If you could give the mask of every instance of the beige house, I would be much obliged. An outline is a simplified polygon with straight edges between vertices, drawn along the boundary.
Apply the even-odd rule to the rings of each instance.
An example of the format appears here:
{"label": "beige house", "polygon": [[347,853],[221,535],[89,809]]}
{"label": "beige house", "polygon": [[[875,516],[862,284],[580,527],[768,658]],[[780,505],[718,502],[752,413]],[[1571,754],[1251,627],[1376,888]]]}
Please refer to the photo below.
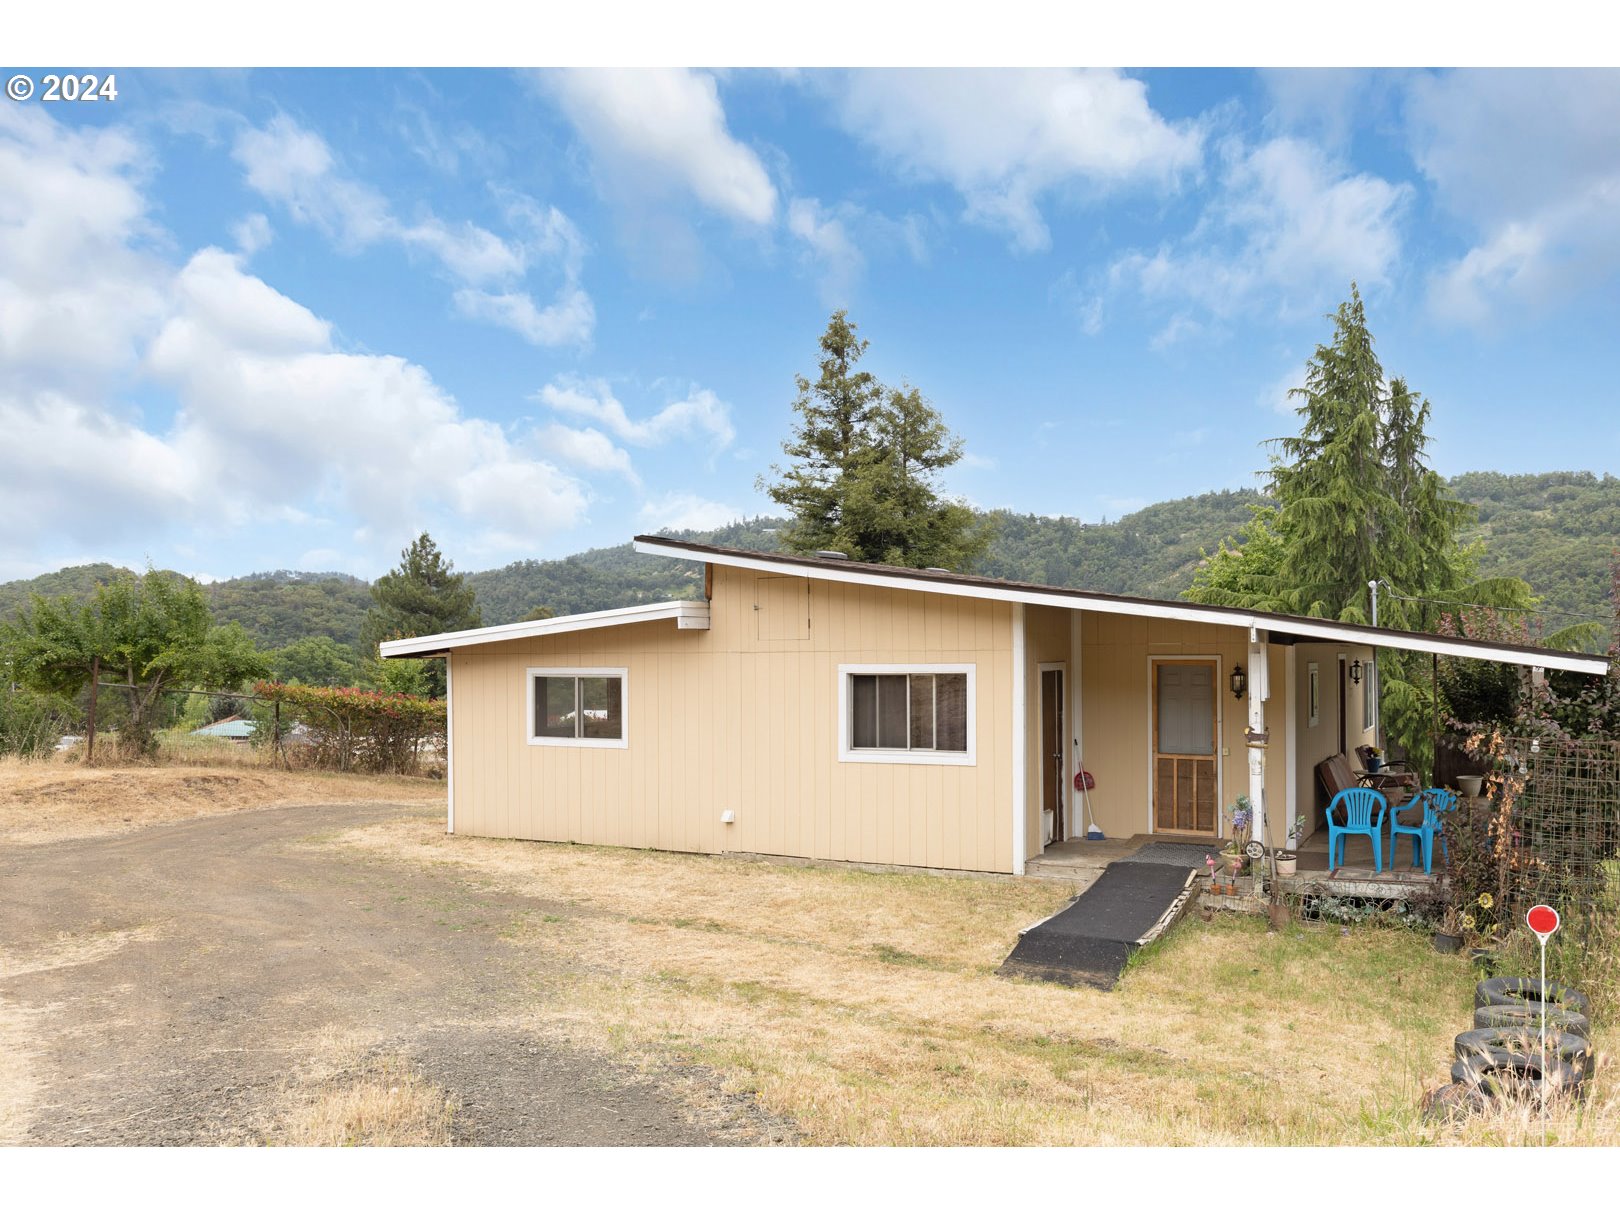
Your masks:
{"label": "beige house", "polygon": [[[1322,822],[1316,763],[1375,738],[1374,650],[1403,649],[1594,673],[1607,669],[1603,658],[1269,614],[851,562],[834,555],[801,557],[740,551],[659,537],[637,537],[637,551],[703,562],[705,597],[384,643],[384,657],[447,655],[449,671],[449,831],[466,834],[702,852],[734,852],[1017,874],[1052,841],[1084,836],[1092,824],[1110,838],[1150,833],[1213,839],[1226,835],[1233,798],[1248,793],[1266,839],[1283,842],[1302,813],[1307,836]],[[1089,821],[1073,780],[1081,766],[1093,776]]]}

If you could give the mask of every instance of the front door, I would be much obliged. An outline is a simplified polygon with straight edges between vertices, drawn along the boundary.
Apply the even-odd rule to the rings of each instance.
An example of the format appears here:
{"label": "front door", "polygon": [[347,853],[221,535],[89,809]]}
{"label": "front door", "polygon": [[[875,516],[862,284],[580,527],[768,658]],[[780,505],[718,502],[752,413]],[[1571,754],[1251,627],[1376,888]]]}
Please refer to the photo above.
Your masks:
{"label": "front door", "polygon": [[1216,689],[1217,665],[1208,660],[1163,660],[1154,662],[1153,801],[1154,831],[1212,835],[1217,832]]}
{"label": "front door", "polygon": [[1066,815],[1066,792],[1064,752],[1064,671],[1060,668],[1043,668],[1040,672],[1040,743],[1043,809],[1054,812],[1053,840],[1059,842],[1069,837],[1069,830]]}

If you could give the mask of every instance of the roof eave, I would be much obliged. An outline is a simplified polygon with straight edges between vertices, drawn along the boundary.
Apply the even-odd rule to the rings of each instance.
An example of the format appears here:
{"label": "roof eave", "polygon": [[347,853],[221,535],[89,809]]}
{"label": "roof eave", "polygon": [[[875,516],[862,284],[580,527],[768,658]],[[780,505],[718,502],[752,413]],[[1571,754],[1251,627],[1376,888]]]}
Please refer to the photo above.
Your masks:
{"label": "roof eave", "polygon": [[701,600],[676,600],[560,617],[401,639],[380,643],[379,652],[383,658],[428,657],[442,656],[456,649],[597,628],[620,627],[625,625],[670,619],[674,620],[678,628],[703,630],[709,628],[709,603]]}
{"label": "roof eave", "polygon": [[632,545],[640,553],[768,571],[795,569],[824,580],[1072,609],[1078,607],[1116,614],[1290,633],[1321,640],[1501,662],[1588,674],[1605,674],[1608,669],[1608,658],[1532,647],[1520,647],[1341,623],[1313,617],[1299,617],[1188,603],[1119,596],[1067,588],[1033,586],[976,577],[890,567],[874,568],[869,563],[844,563],[839,560],[730,550],[653,536],[637,536]]}

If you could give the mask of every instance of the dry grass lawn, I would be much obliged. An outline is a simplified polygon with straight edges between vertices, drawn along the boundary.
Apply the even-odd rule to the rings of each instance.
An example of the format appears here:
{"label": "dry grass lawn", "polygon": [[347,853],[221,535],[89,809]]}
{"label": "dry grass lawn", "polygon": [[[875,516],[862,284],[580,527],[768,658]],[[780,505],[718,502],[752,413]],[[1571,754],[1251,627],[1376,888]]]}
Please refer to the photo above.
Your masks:
{"label": "dry grass lawn", "polygon": [[[731,1091],[750,1094],[770,1113],[793,1119],[807,1142],[825,1144],[1383,1144],[1540,1141],[1540,1127],[1509,1116],[1446,1129],[1420,1121],[1421,1095],[1447,1080],[1453,1036],[1470,1024],[1473,977],[1463,959],[1435,954],[1424,936],[1398,930],[1305,928],[1269,936],[1261,920],[1231,916],[1188,920],[1131,966],[1117,992],[1074,990],[993,976],[1022,927],[1059,908],[1069,893],[1064,887],[1022,882],[868,873],[845,868],[454,837],[435,825],[409,821],[352,830],[326,846],[357,848],[410,863],[451,865],[480,882],[574,907],[513,929],[515,947],[543,950],[564,978],[547,977],[542,1014],[577,1042],[612,1051],[657,1071],[695,1063],[720,1071]],[[1611,1067],[1603,1067],[1592,1103],[1549,1120],[1556,1143],[1620,1143],[1620,1101]]]}
{"label": "dry grass lawn", "polygon": [[303,1074],[290,1086],[269,1142],[281,1146],[443,1146],[451,1144],[455,1106],[441,1088],[424,1080],[400,1056],[369,1052],[359,1037],[328,1036],[319,1046]]}
{"label": "dry grass lawn", "polygon": [[0,757],[0,844],[29,844],[110,834],[173,821],[272,805],[443,802],[444,783],[422,778],[376,776],[309,771],[282,771],[225,755],[220,761],[181,766],[112,765],[89,767],[55,758],[35,761]]}

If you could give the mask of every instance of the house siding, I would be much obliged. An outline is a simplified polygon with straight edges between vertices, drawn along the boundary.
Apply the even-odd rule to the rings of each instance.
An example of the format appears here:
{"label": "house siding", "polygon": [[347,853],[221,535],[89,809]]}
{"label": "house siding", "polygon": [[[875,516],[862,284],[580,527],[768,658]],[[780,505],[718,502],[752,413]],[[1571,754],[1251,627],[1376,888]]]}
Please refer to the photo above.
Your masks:
{"label": "house siding", "polygon": [[[1082,712],[1083,764],[1097,780],[1090,796],[1093,817],[1106,836],[1123,837],[1149,830],[1151,805],[1152,688],[1151,659],[1206,656],[1217,660],[1216,700],[1219,725],[1220,820],[1225,827],[1225,807],[1249,789],[1246,740],[1248,700],[1233,698],[1226,686],[1233,665],[1249,666],[1247,631],[1241,628],[1086,611],[1082,615]],[[1272,694],[1264,709],[1271,734],[1265,783],[1268,826],[1275,827],[1286,816],[1285,709],[1285,646],[1268,646]]]}
{"label": "house siding", "polygon": [[[709,630],[680,630],[664,621],[569,633],[462,649],[453,654],[456,831],[469,834],[705,852],[733,851],[968,870],[1010,871],[1012,789],[1003,778],[1012,756],[1010,604],[714,568]],[[838,667],[847,663],[975,664],[975,766],[839,762]],[[526,743],[526,670],[546,666],[619,666],[627,668],[627,748],[532,747]],[[732,826],[720,821],[728,808],[737,816]]]}

